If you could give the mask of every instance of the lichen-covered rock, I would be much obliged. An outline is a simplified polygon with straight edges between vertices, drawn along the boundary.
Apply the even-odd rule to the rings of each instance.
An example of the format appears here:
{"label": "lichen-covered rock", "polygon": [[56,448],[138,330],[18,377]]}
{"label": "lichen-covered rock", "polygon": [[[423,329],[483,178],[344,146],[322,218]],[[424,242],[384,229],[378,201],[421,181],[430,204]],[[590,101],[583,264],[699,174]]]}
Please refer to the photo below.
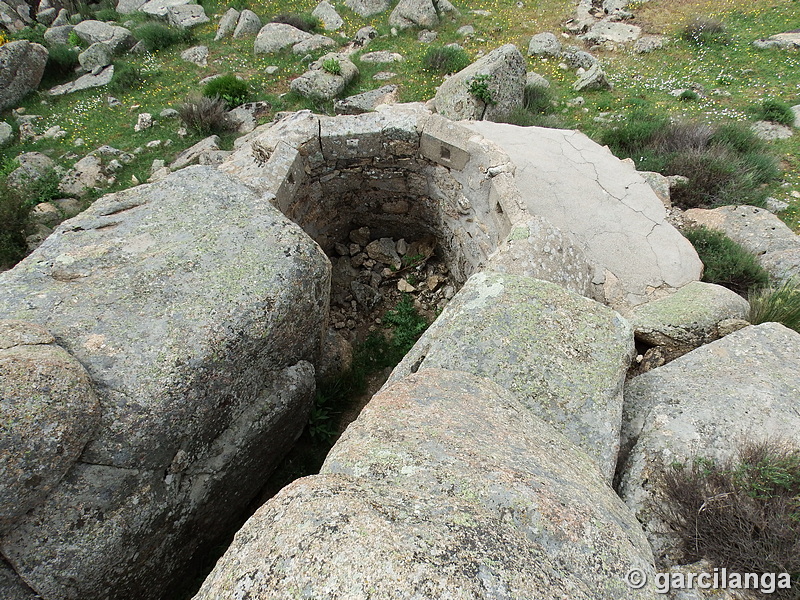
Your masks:
{"label": "lichen-covered rock", "polygon": [[641,37],[642,30],[639,26],[618,22],[603,20],[591,26],[586,34],[580,37],[587,41],[597,43],[611,42],[618,43],[624,43],[634,41]]}
{"label": "lichen-covered rock", "polygon": [[516,167],[514,178],[530,213],[544,217],[560,230],[573,235],[594,268],[594,297],[608,304],[622,308],[639,304],[666,288],[678,288],[701,277],[702,264],[691,244],[668,222],[665,207],[647,183],[630,164],[621,161],[606,148],[600,146],[580,132],[511,125],[481,121],[465,125],[499,145],[508,155]]}
{"label": "lichen-covered rock", "polygon": [[505,243],[500,246],[487,264],[486,270],[525,276],[552,282],[581,295],[591,296],[591,283],[594,275],[592,266],[587,261],[583,251],[577,244],[571,235],[566,234],[541,217],[530,217],[527,221],[515,223]]}
{"label": "lichen-covered rock", "polygon": [[331,4],[326,0],[322,0],[314,9],[311,14],[320,20],[323,26],[326,31],[335,31],[339,29],[344,25],[344,21]]}
{"label": "lichen-covered rock", "polygon": [[186,4],[188,5],[169,6],[167,12],[167,20],[170,25],[178,29],[189,29],[208,22],[210,20],[205,13],[203,6],[198,4]]}
{"label": "lichen-covered rock", "polygon": [[48,28],[44,33],[44,38],[48,45],[67,44],[69,40],[69,35],[75,27],[71,24],[58,26]]}
{"label": "lichen-covered rock", "polygon": [[101,21],[93,20],[87,20],[81,22],[74,27],[73,31],[80,39],[89,44],[94,44],[100,42],[105,43],[111,50],[115,54],[121,54],[133,47],[136,42],[136,40],[130,31],[126,28]]}
{"label": "lichen-covered rock", "polygon": [[533,35],[529,42],[528,51],[528,56],[534,56],[557,57],[561,55],[562,45],[558,38],[554,34],[547,32]]}
{"label": "lichen-covered rock", "polygon": [[451,598],[497,598],[578,599],[651,598],[652,590],[627,590],[622,576],[634,565],[650,573],[651,553],[634,518],[602,479],[590,460],[553,429],[523,409],[506,391],[483,379],[458,372],[426,369],[378,393],[336,446],[319,475],[295,481],[256,512],[239,533],[194,600],[244,595],[255,600],[287,596],[299,588],[310,597],[393,598]]}
{"label": "lichen-covered rock", "polygon": [[377,89],[368,91],[363,93],[348,97],[335,103],[334,108],[336,114],[349,114],[347,115],[361,114],[372,111],[378,106],[382,104],[391,104],[397,101],[398,86],[394,85],[388,85]]}
{"label": "lichen-covered rock", "polygon": [[245,9],[240,14],[235,29],[232,36],[237,39],[247,37],[254,37],[258,35],[263,25],[259,17],[252,11]]}
{"label": "lichen-covered rock", "polygon": [[756,255],[760,263],[774,278],[783,281],[800,273],[800,237],[776,216],[765,209],[744,205],[742,206],[724,206],[713,210],[693,209],[686,211],[684,215],[688,222],[721,231],[750,252]]}
{"label": "lichen-covered rock", "polygon": [[309,38],[293,45],[292,50],[293,54],[298,54],[305,55],[326,48],[332,48],[338,45],[336,41],[324,35],[315,34]]}
{"label": "lichen-covered rock", "polygon": [[[506,115],[522,105],[526,74],[526,64],[524,58],[514,44],[507,44],[494,50],[449,78],[440,86],[433,100],[437,112],[452,120],[470,119],[483,120],[491,120]],[[485,85],[491,101],[488,103],[473,94],[476,83],[480,86]]]}
{"label": "lichen-covered rock", "polygon": [[344,4],[350,9],[363,17],[367,17],[384,12],[391,6],[391,0],[345,0]]}
{"label": "lichen-covered rock", "polygon": [[261,28],[256,37],[254,44],[254,51],[256,54],[277,52],[285,48],[306,40],[312,37],[312,35],[290,25],[282,23],[268,23]]}
{"label": "lichen-covered rock", "polygon": [[106,44],[102,42],[98,42],[93,44],[83,51],[78,56],[78,60],[81,66],[85,71],[90,72],[97,68],[106,67],[112,63],[113,53],[110,47]]}
{"label": "lichen-covered rock", "polygon": [[33,510],[18,519],[13,530],[0,540],[2,554],[27,583],[44,597],[64,599],[160,599],[165,585],[191,556],[198,545],[223,534],[261,485],[254,473],[267,475],[304,427],[314,390],[314,370],[327,316],[330,264],[317,245],[267,201],[233,178],[209,167],[188,167],[155,184],[140,186],[101,198],[80,215],[61,224],[37,251],[0,277],[0,318],[25,320],[45,327],[90,374],[102,408],[100,423],[76,463],[55,490]]}
{"label": "lichen-covered rock", "polygon": [[[309,70],[291,82],[290,87],[293,91],[305,97],[323,100],[330,100],[340,95],[344,90],[348,83],[358,76],[359,71],[355,65],[343,55],[335,53],[328,53],[309,65]],[[339,67],[339,73],[331,73],[324,68],[325,63],[330,60],[336,61]]]}
{"label": "lichen-covered rock", "polygon": [[223,38],[232,35],[238,25],[238,21],[240,16],[240,12],[233,8],[229,8],[220,20],[214,40],[218,41]]}
{"label": "lichen-covered rock", "polygon": [[26,585],[6,562],[0,556],[0,597],[4,600],[41,600],[41,597],[37,595]]}
{"label": "lichen-covered rock", "polygon": [[59,191],[67,196],[83,197],[93,190],[104,187],[108,182],[108,178],[101,160],[97,155],[90,154],[77,161],[75,164],[64,176],[59,184]]}
{"label": "lichen-covered rock", "polygon": [[46,177],[55,170],[56,164],[51,158],[44,154],[39,152],[26,152],[16,157],[19,166],[8,175],[7,181],[10,186],[17,189],[22,190],[29,186],[33,183]]}
{"label": "lichen-covered rock", "polygon": [[629,316],[636,338],[653,346],[662,346],[668,349],[685,352],[720,338],[719,323],[728,319],[746,319],[749,313],[749,302],[728,288],[713,284],[701,282],[691,282],[671,295],[634,307]]}
{"label": "lichen-covered rock", "polygon": [[10,529],[19,518],[42,501],[55,487],[77,459],[99,422],[100,408],[87,373],[77,360],[55,344],[54,338],[40,325],[18,321],[0,321],[0,534]]}
{"label": "lichen-covered rock", "polygon": [[618,452],[624,376],[633,357],[633,332],[627,322],[607,307],[548,282],[513,275],[481,272],[472,276],[392,373],[389,382],[393,382],[422,367],[460,370],[486,377],[512,392],[529,411],[552,425],[595,460],[606,481],[611,482]]}
{"label": "lichen-covered rock", "polygon": [[389,16],[389,25],[402,30],[415,26],[427,28],[432,28],[437,26],[439,22],[439,18],[433,0],[400,0]]}
{"label": "lichen-covered rock", "polygon": [[664,366],[634,378],[626,386],[622,438],[621,496],[636,513],[653,545],[657,559],[668,557],[675,540],[664,533],[657,517],[653,512],[653,501],[658,501],[655,490],[660,474],[674,462],[683,462],[695,456],[721,461],[735,455],[739,444],[744,440],[755,441],[784,436],[795,440],[800,427],[800,334],[774,322],[741,329],[719,340],[692,351]]}
{"label": "lichen-covered rock", "polygon": [[108,85],[113,77],[114,71],[114,66],[113,64],[106,67],[96,74],[88,73],[71,82],[55,86],[49,90],[49,95],[62,95],[97,87]]}
{"label": "lichen-covered rock", "polygon": [[0,45],[0,111],[14,106],[28,94],[36,89],[41,81],[48,58],[48,51],[44,46],[24,40],[19,40]]}

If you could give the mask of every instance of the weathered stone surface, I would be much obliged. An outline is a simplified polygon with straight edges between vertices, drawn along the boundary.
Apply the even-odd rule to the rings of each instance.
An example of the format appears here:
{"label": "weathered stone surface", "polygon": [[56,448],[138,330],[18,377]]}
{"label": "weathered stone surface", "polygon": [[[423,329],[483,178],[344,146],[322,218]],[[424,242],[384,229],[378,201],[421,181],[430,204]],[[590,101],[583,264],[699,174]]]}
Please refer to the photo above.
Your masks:
{"label": "weathered stone surface", "polygon": [[378,51],[365,53],[358,57],[358,61],[369,63],[382,63],[401,62],[406,59],[400,54],[386,50]]}
{"label": "weathered stone surface", "polygon": [[768,49],[772,48],[781,49],[793,49],[800,48],[800,32],[795,31],[793,32],[789,32],[776,34],[764,39],[754,40],[753,45],[759,49]]}
{"label": "weathered stone surface", "polygon": [[579,92],[584,90],[609,89],[613,87],[606,77],[599,63],[595,63],[584,73],[576,80],[572,87],[574,91]]}
{"label": "weathered stone surface", "polygon": [[16,157],[19,166],[8,175],[7,181],[10,186],[19,189],[24,189],[32,183],[41,179],[46,176],[55,169],[56,163],[45,154],[38,152],[27,152]]}
{"label": "weathered stone surface", "polygon": [[486,266],[486,270],[530,277],[555,283],[580,295],[591,296],[592,289],[593,269],[586,259],[583,251],[571,236],[559,230],[542,217],[530,217],[527,221],[516,223],[506,241],[490,259]]}
{"label": "weathered stone surface", "polygon": [[73,25],[67,24],[69,25],[58,26],[47,29],[44,33],[44,38],[48,45],[68,44],[69,39],[69,34],[74,29]]}
{"label": "weathered stone surface", "polygon": [[297,480],[265,505],[247,522],[205,583],[195,600],[207,600],[240,592],[255,600],[284,595],[301,588],[310,596],[368,597],[379,599],[453,597],[454,589],[463,598],[583,598],[647,598],[652,591],[628,591],[620,576],[633,565],[651,572],[649,552],[638,525],[619,500],[603,482],[591,462],[553,429],[526,412],[504,390],[482,379],[457,372],[427,369],[380,392],[340,442],[318,476]]}
{"label": "weathered stone surface", "polygon": [[380,88],[352,96],[346,98],[335,103],[334,109],[337,114],[346,114],[353,115],[373,111],[378,105],[385,104],[390,104],[396,102],[398,86],[394,85],[388,85]]}
{"label": "weathered stone surface", "polygon": [[168,12],[168,8],[174,6],[178,6],[190,4],[194,0],[149,0],[138,9],[143,13],[158,17],[166,17]]}
{"label": "weathered stone surface", "polygon": [[41,81],[49,53],[45,47],[25,40],[7,42],[0,47],[0,110],[13,107],[28,94],[36,89]]}
{"label": "weathered stone surface", "polygon": [[[340,95],[349,82],[357,76],[359,72],[356,66],[343,55],[335,53],[328,53],[311,64],[307,72],[292,81],[290,85],[291,89],[302,96],[324,100],[330,100]],[[339,74],[328,73],[323,67],[326,60],[337,60],[341,69]]]}
{"label": "weathered stone surface", "polygon": [[657,560],[669,553],[672,540],[658,533],[660,526],[649,503],[654,500],[654,486],[660,474],[674,462],[683,462],[694,456],[722,460],[735,455],[738,444],[745,440],[758,441],[775,436],[796,439],[800,424],[800,334],[775,323],[747,327],[689,353],[664,366],[634,378],[626,385],[622,443],[625,459],[620,490],[624,501],[635,511],[654,547]]}
{"label": "weathered stone surface", "polygon": [[534,35],[529,41],[528,50],[528,56],[534,56],[557,57],[561,54],[562,46],[560,40],[552,33],[547,32]]}
{"label": "weathered stone surface", "polygon": [[205,153],[210,151],[219,150],[220,137],[216,135],[212,135],[191,146],[176,156],[175,160],[169,165],[170,169],[175,170],[181,169],[198,161],[200,156]]}
{"label": "weathered stone surface", "polygon": [[0,596],[5,600],[40,600],[40,597],[35,594],[19,577],[7,563],[0,557]]}
{"label": "weathered stone surface", "polygon": [[185,61],[190,62],[202,67],[207,66],[209,50],[207,46],[201,45],[195,46],[181,52],[181,59]]}
{"label": "weathered stone surface", "polygon": [[525,87],[531,87],[550,88],[550,82],[546,78],[539,74],[534,72],[527,72],[526,77]]}
{"label": "weathered stone surface", "polygon": [[632,166],[623,162],[579,132],[531,127],[525,128],[482,121],[465,125],[501,146],[516,166],[515,179],[530,213],[544,217],[562,231],[573,234],[595,269],[595,297],[615,306],[639,304],[662,287],[678,288],[701,277],[702,265],[693,247],[680,233],[667,223],[664,206]]}
{"label": "weathered stone surface", "polygon": [[400,267],[400,258],[396,251],[396,247],[393,239],[389,238],[380,238],[369,243],[365,249],[369,257],[372,259],[385,264],[390,264],[396,267]]}
{"label": "weathered stone surface", "polygon": [[327,312],[330,265],[318,246],[265,200],[234,179],[210,167],[188,167],[155,184],[140,186],[101,198],[79,216],[60,225],[35,253],[1,276],[0,317],[35,322],[47,328],[90,374],[102,408],[101,424],[61,484],[0,541],[3,555],[36,591],[49,598],[160,599],[165,586],[202,541],[213,541],[262,485],[254,473],[268,474],[304,427],[313,394],[313,363],[318,355]]}
{"label": "weathered stone surface", "polygon": [[719,323],[727,319],[747,319],[749,312],[749,302],[734,292],[718,285],[696,281],[689,283],[667,297],[657,299],[635,307],[629,317],[637,339],[654,346],[664,346],[670,349],[679,349],[685,352],[720,338]]}
{"label": "weathered stone surface", "polygon": [[65,175],[62,179],[59,185],[59,191],[68,196],[82,197],[91,191],[107,184],[107,177],[101,160],[98,156],[90,154],[78,161]]}
{"label": "weathered stone surface", "polygon": [[433,0],[400,0],[391,13],[389,17],[389,25],[402,30],[415,26],[427,28],[432,28],[437,26],[439,22],[439,18]]}
{"label": "weathered stone surface", "polygon": [[512,392],[527,409],[555,427],[593,459],[608,482],[612,479],[617,458],[624,377],[634,353],[632,328],[617,313],[600,304],[548,282],[513,275],[481,272],[472,276],[392,373],[389,381],[394,382],[421,367],[460,370],[486,377]]}
{"label": "weathered stone surface", "polygon": [[0,458],[0,534],[7,532],[20,517],[39,504],[58,484],[81,453],[100,420],[100,407],[88,375],[79,362],[55,344],[54,338],[41,326],[20,321],[0,321]]}
{"label": "weathered stone surface", "polygon": [[671,200],[671,188],[669,178],[657,172],[651,171],[638,171],[639,173],[651,187],[656,195],[668,210],[672,205]]}
{"label": "weathered stone surface", "polygon": [[384,12],[391,6],[391,0],[345,0],[344,4],[349,8],[358,14],[363,17],[367,17]]}
{"label": "weathered stone surface", "polygon": [[233,8],[229,8],[220,20],[214,40],[217,41],[232,34],[235,30],[238,24],[240,12]]}
{"label": "weathered stone surface", "polygon": [[89,44],[94,44],[100,42],[105,43],[111,50],[115,54],[121,54],[132,48],[136,40],[130,31],[126,28],[101,21],[93,20],[87,20],[81,22],[72,29],[78,37]]}
{"label": "weathered stone surface", "polygon": [[113,76],[114,70],[113,64],[105,68],[97,74],[88,73],[71,82],[55,86],[49,90],[49,95],[62,95],[96,87],[101,87],[109,84]]}
{"label": "weathered stone surface", "polygon": [[633,46],[633,51],[636,53],[648,53],[663,48],[668,39],[664,36],[654,35],[645,35],[636,40]]}
{"label": "weathered stone surface", "polygon": [[332,48],[338,46],[337,42],[331,38],[323,35],[315,34],[309,38],[293,45],[292,50],[293,54],[300,54],[304,55],[326,48]]}
{"label": "weathered stone surface", "polygon": [[14,133],[13,129],[11,125],[4,121],[0,121],[0,147],[5,146],[13,142],[14,138]]}
{"label": "weathered stone surface", "polygon": [[254,130],[258,123],[258,119],[269,114],[272,107],[270,103],[265,101],[258,101],[243,104],[229,111],[228,116],[232,122],[238,124],[237,129],[237,133],[248,133]]}
{"label": "weathered stone surface", "polygon": [[314,16],[320,20],[325,30],[330,31],[336,31],[344,25],[344,21],[331,4],[326,0],[322,0],[314,9],[312,12],[312,16]]}
{"label": "weathered stone surface", "polygon": [[[526,61],[514,44],[508,44],[494,50],[471,65],[447,79],[439,88],[433,101],[437,112],[450,119],[455,120],[465,119],[490,120],[507,114],[522,104],[526,73]],[[470,92],[470,83],[477,77],[486,76],[489,91],[493,103],[487,105]]]}
{"label": "weathered stone surface", "polygon": [[792,110],[795,116],[794,120],[793,125],[796,128],[800,128],[800,104],[791,107]]}
{"label": "weathered stone surface", "polygon": [[787,139],[793,135],[792,128],[786,125],[769,121],[757,121],[751,125],[750,129],[760,139],[768,141]]}
{"label": "weathered stone surface", "polygon": [[205,13],[205,9],[200,4],[188,4],[167,7],[167,20],[169,24],[178,29],[188,29],[206,23],[210,20]]}
{"label": "weathered stone surface", "polygon": [[641,28],[635,25],[631,25],[619,22],[607,21],[603,20],[591,26],[586,34],[581,37],[587,41],[597,43],[611,42],[618,43],[624,43],[634,41],[641,37]]}
{"label": "weathered stone surface", "polygon": [[233,33],[233,37],[237,39],[247,37],[254,37],[258,35],[263,25],[260,18],[251,10],[246,9],[241,12],[238,18],[237,24]]}
{"label": "weathered stone surface", "polygon": [[141,7],[148,1],[146,0],[119,0],[116,7],[116,12],[120,14],[131,14],[140,11]]}
{"label": "weathered stone surface", "polygon": [[262,27],[257,36],[254,43],[254,51],[256,54],[277,52],[287,47],[306,40],[313,36],[290,25],[281,23],[268,23]]}
{"label": "weathered stone surface", "polygon": [[721,231],[750,252],[756,255],[760,263],[776,280],[783,281],[800,273],[800,238],[784,223],[775,215],[764,209],[745,205],[741,206],[724,206],[713,210],[693,209],[686,211],[684,215],[688,222]]}
{"label": "weathered stone surface", "polygon": [[112,64],[113,53],[110,47],[103,42],[98,42],[93,44],[83,51],[78,56],[78,60],[81,66],[85,71],[90,72],[97,68],[102,68]]}

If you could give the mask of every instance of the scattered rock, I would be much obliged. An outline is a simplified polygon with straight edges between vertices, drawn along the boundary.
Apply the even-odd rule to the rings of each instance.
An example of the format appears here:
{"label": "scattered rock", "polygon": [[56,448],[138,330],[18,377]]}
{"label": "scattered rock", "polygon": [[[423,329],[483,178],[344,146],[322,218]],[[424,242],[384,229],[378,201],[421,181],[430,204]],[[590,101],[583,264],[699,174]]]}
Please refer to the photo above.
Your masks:
{"label": "scattered rock", "polygon": [[772,197],[768,197],[765,201],[765,205],[767,209],[774,214],[779,213],[785,210],[789,207],[789,203],[782,201]]}
{"label": "scattered rock", "polygon": [[134,129],[135,132],[139,132],[151,128],[154,124],[153,116],[149,113],[142,113],[138,115],[136,126],[135,124]]}
{"label": "scattered rock", "polygon": [[344,4],[350,9],[363,17],[367,17],[384,12],[391,6],[391,0],[345,0]]}
{"label": "scattered rock", "polygon": [[84,71],[91,72],[98,68],[106,67],[112,63],[113,53],[110,47],[103,42],[98,42],[93,44],[83,51],[78,56],[78,60]]}
{"label": "scattered rock", "polygon": [[103,187],[108,181],[101,159],[94,155],[90,154],[78,161],[65,175],[61,180],[59,187],[59,191],[67,196],[83,197],[91,191]]}
{"label": "scattered rock", "polygon": [[432,28],[437,26],[439,22],[439,17],[434,4],[433,0],[400,0],[389,16],[389,25],[397,28],[401,30],[416,26],[426,28]]}
{"label": "scattered rock", "polygon": [[40,180],[46,177],[56,169],[56,163],[43,153],[35,152],[28,152],[17,156],[18,167],[9,173],[7,180],[8,184],[13,187],[19,189],[23,189],[32,182]]}
{"label": "scattered rock", "polygon": [[368,45],[370,41],[378,36],[378,31],[374,27],[368,26],[358,30],[352,41],[352,45],[356,48],[362,48]]}
{"label": "scattered rock", "polygon": [[193,0],[150,0],[139,8],[140,11],[146,14],[157,17],[166,17],[168,12],[169,7],[189,4]]}
{"label": "scattered rock", "polygon": [[181,169],[197,162],[202,155],[211,151],[219,150],[220,137],[215,134],[204,139],[180,153],[169,166],[171,170],[175,171]]}
{"label": "scattered rock", "polygon": [[148,1],[146,0],[118,0],[117,4],[115,9],[117,13],[125,15],[134,13],[140,11],[142,6]]}
{"label": "scattered rock", "polygon": [[360,56],[359,57],[359,61],[369,63],[381,63],[402,62],[406,60],[401,54],[389,51],[376,51],[374,52],[366,53]]}
{"label": "scattered rock", "polygon": [[81,22],[74,27],[73,31],[80,39],[90,44],[94,44],[100,42],[105,43],[111,50],[114,55],[122,54],[132,48],[136,42],[135,38],[129,30],[123,27],[96,20],[87,20]]}
{"label": "scattered rock", "polygon": [[[461,71],[448,78],[439,88],[433,101],[437,112],[452,120],[474,119],[479,120],[489,120],[509,114],[513,109],[522,105],[526,73],[525,60],[515,45],[508,44],[494,50]],[[489,105],[471,93],[470,87],[475,78],[485,76],[487,88],[492,101]]]}
{"label": "scattered rock", "polygon": [[796,31],[782,33],[773,35],[765,39],[754,40],[753,45],[759,49],[793,49],[800,48],[800,32]]}
{"label": "scattered rock", "polygon": [[552,33],[547,32],[537,34],[532,37],[528,46],[528,56],[559,57],[561,53],[562,47],[560,40]]}
{"label": "scattered rock", "polygon": [[101,87],[109,84],[113,76],[114,70],[114,65],[109,65],[96,74],[89,73],[80,77],[75,81],[53,87],[49,91],[49,95],[62,95],[96,87]]}
{"label": "scattered rock", "polygon": [[633,46],[633,51],[636,53],[648,53],[662,48],[666,42],[666,36],[649,35],[645,35],[636,40]]}
{"label": "scattered rock", "polygon": [[11,144],[14,140],[14,133],[13,129],[11,125],[4,121],[0,121],[0,147],[2,147]]}
{"label": "scattered rock", "polygon": [[626,43],[636,40],[641,37],[641,28],[637,26],[617,22],[605,21],[601,21],[591,26],[586,34],[580,37],[588,42],[599,43],[611,42],[616,43]]}
{"label": "scattered rock", "polygon": [[750,129],[754,132],[757,137],[763,140],[770,141],[775,140],[786,139],[792,136],[793,132],[791,127],[777,123],[768,121],[757,121],[751,125]]}
{"label": "scattered rock", "polygon": [[181,52],[181,59],[185,61],[190,62],[202,67],[207,67],[209,50],[207,46],[199,45],[201,46],[195,46]]}
{"label": "scattered rock", "polygon": [[471,25],[464,25],[456,31],[457,35],[464,37],[468,37],[475,34],[475,28]]}
{"label": "scattered rock", "polygon": [[[292,81],[290,85],[291,89],[302,96],[324,100],[330,100],[338,96],[343,91],[347,84],[358,75],[358,70],[354,64],[343,55],[328,53],[310,65],[310,70]],[[340,66],[340,74],[329,73],[323,69],[324,62],[331,59],[337,60]]]}
{"label": "scattered rock", "polygon": [[349,97],[335,102],[334,107],[335,114],[348,114],[353,115],[373,111],[377,105],[395,103],[397,100],[397,93],[398,87],[395,85],[388,85],[380,88]]}
{"label": "scattered rock", "polygon": [[303,41],[299,42],[293,46],[292,51],[295,54],[305,54],[318,51],[320,49],[336,47],[338,45],[336,41],[326,36],[317,34]]}
{"label": "scattered rock", "polygon": [[233,122],[238,123],[237,132],[242,133],[248,133],[254,130],[258,123],[258,119],[267,114],[271,109],[270,103],[263,101],[242,104],[228,112],[228,116]]}
{"label": "scattered rock", "polygon": [[256,54],[277,52],[285,48],[306,40],[312,37],[312,35],[287,24],[279,23],[268,23],[262,27],[257,36],[254,43],[254,50]]}
{"label": "scattered rock", "polygon": [[576,80],[572,87],[574,91],[580,92],[585,90],[610,89],[613,87],[606,77],[599,63],[596,63]]}
{"label": "scattered rock", "polygon": [[398,75],[394,72],[382,71],[373,75],[373,80],[379,81],[383,81],[391,79]]}
{"label": "scattered rock", "polygon": [[189,29],[208,22],[210,20],[205,13],[203,6],[198,4],[175,5],[167,8],[167,21],[174,27],[180,29]]}
{"label": "scattered rock", "polygon": [[49,53],[45,47],[25,40],[7,42],[0,47],[0,101],[0,111],[14,106],[18,103],[28,94],[36,89],[41,81]]}
{"label": "scattered rock", "polygon": [[336,31],[344,25],[344,21],[331,4],[326,0],[322,0],[315,8],[312,12],[312,16],[317,17],[321,22],[325,30],[330,31]]}
{"label": "scattered rock", "polygon": [[252,10],[244,9],[241,13],[238,18],[237,24],[233,33],[233,38],[239,39],[249,37],[256,37],[262,29],[262,24],[261,20]]}
{"label": "scattered rock", "polygon": [[423,30],[418,33],[418,41],[421,43],[429,44],[435,41],[438,37],[438,33],[434,31]]}
{"label": "scattered rock", "polygon": [[526,75],[526,87],[550,88],[550,82],[546,78],[539,74],[534,72],[528,72]]}
{"label": "scattered rock", "polygon": [[63,25],[61,26],[51,27],[44,32],[44,38],[46,43],[50,46],[64,44],[68,44],[69,38],[69,34],[73,31],[74,27],[73,25]]}
{"label": "scattered rock", "polygon": [[220,20],[214,40],[218,41],[223,38],[232,35],[236,28],[239,20],[240,12],[233,8],[229,8]]}

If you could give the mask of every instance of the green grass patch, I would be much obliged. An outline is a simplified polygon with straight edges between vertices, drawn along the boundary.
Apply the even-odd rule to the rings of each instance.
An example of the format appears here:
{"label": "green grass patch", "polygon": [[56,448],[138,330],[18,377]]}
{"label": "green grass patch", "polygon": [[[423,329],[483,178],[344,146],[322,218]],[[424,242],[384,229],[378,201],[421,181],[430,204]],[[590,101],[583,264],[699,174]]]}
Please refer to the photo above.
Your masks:
{"label": "green grass patch", "polygon": [[721,232],[701,226],[685,230],[684,234],[694,246],[701,260],[705,266],[703,281],[722,285],[745,297],[751,290],[765,286],[769,283],[769,275],[758,263],[755,256]]}
{"label": "green grass patch", "polygon": [[747,296],[750,304],[750,312],[748,320],[754,325],[767,322],[776,322],[796,331],[800,332],[800,278],[794,277],[780,284],[768,286],[754,290]]}
{"label": "green grass patch", "polygon": [[150,52],[156,52],[164,50],[176,45],[188,43],[194,39],[192,32],[188,29],[184,30],[173,28],[159,22],[151,21],[143,24],[134,29],[133,33],[136,38],[141,41],[145,48]]}
{"label": "green grass patch", "polygon": [[224,101],[228,109],[232,109],[250,101],[252,97],[252,93],[249,83],[238,78],[232,74],[228,74],[216,78],[207,83],[203,89],[203,95],[209,98],[219,97]]}
{"label": "green grass patch", "polygon": [[444,74],[452,74],[462,70],[471,64],[472,60],[463,48],[443,46],[444,47],[431,47],[425,53],[422,59],[425,70],[435,73]]}

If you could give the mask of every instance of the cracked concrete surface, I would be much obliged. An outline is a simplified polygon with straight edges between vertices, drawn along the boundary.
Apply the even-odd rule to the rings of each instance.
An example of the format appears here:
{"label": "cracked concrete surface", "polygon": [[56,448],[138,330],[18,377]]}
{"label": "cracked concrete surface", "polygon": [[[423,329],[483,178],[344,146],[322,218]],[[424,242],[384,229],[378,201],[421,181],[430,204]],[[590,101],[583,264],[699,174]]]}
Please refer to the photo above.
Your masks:
{"label": "cracked concrete surface", "polygon": [[521,128],[511,125],[483,121],[461,123],[496,143],[509,155],[516,166],[515,178],[529,212],[547,219],[557,227],[574,235],[595,270],[595,297],[619,309],[645,302],[648,297],[699,279],[702,271],[702,264],[690,243],[666,221],[666,211],[653,191],[632,166],[619,160],[606,148],[600,146],[580,132],[533,127]]}

